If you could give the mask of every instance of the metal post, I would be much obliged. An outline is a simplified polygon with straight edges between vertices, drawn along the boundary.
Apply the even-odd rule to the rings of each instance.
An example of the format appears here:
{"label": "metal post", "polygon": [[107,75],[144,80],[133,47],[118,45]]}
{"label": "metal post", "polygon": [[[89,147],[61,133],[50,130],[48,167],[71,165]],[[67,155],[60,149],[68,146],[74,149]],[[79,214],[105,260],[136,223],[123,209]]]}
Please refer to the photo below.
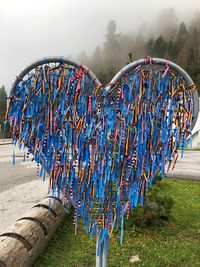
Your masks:
{"label": "metal post", "polygon": [[102,250],[102,267],[108,267],[108,253],[106,247],[106,239],[104,239]]}
{"label": "metal post", "polygon": [[97,230],[96,239],[96,267],[102,267],[102,246],[100,244],[100,232],[101,231]]}
{"label": "metal post", "polygon": [[101,231],[97,230],[96,241],[96,267],[107,267],[108,265],[108,254],[106,248],[106,241],[104,238],[104,241],[101,245],[100,242],[100,232]]}

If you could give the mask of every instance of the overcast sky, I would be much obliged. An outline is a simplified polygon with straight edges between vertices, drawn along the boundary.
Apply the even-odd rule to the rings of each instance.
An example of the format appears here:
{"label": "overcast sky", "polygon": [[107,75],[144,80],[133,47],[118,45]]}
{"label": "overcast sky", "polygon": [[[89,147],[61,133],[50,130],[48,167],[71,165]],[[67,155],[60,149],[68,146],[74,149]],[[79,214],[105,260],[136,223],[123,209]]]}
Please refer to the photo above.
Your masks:
{"label": "overcast sky", "polygon": [[188,16],[191,17],[196,10],[200,9],[200,0],[167,0],[165,1],[157,0],[63,0],[0,0],[0,85],[4,84],[8,92],[15,77],[26,65],[39,58],[47,56],[66,56],[71,55],[75,58],[81,51],[85,50],[88,54],[92,53],[96,46],[103,44],[107,24],[112,18],[117,22],[118,32],[125,33],[134,30],[136,31],[143,22],[149,23],[154,21],[156,16],[164,8],[174,7],[181,20],[188,21]]}

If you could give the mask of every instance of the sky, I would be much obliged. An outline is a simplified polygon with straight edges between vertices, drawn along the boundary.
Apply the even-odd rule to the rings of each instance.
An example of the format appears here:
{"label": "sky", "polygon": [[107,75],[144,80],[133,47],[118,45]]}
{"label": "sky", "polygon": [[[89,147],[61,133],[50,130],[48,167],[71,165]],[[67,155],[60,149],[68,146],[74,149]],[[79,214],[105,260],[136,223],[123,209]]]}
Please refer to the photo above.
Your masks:
{"label": "sky", "polygon": [[70,55],[74,58],[84,50],[89,54],[93,52],[97,45],[102,45],[105,40],[106,28],[109,21],[113,19],[117,22],[117,30],[124,33],[132,31],[138,31],[140,25],[144,23],[148,24],[156,21],[156,17],[163,8],[174,8],[181,20],[187,21],[193,15],[195,11],[200,10],[200,0],[168,0],[164,1],[160,0],[65,0],[0,0],[0,77],[0,85],[5,84],[8,93],[12,83],[17,75],[28,65],[39,58],[49,56],[63,56],[67,57]]}

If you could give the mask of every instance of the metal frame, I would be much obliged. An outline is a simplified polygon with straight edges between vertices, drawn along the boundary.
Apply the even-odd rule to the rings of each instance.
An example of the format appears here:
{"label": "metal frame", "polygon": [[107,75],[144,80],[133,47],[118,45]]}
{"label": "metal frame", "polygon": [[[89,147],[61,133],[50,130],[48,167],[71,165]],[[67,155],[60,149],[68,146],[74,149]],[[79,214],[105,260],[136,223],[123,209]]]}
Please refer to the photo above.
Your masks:
{"label": "metal frame", "polygon": [[[142,66],[150,64],[157,65],[165,66],[167,65],[172,69],[181,74],[184,78],[189,86],[193,86],[194,84],[193,80],[191,78],[187,72],[178,65],[168,60],[160,58],[151,58],[153,59],[147,58],[149,59],[141,59],[133,62],[127,65],[120,70],[114,77],[109,84],[111,84],[119,81],[128,71],[133,70],[137,67],[141,65]],[[11,89],[10,94],[11,98],[14,94],[15,87],[19,81],[33,69],[38,66],[41,65],[48,63],[64,63],[76,67],[74,68],[78,68],[81,66],[87,71],[90,78],[94,80],[95,87],[96,86],[102,86],[101,82],[98,79],[92,71],[86,66],[77,62],[72,60],[68,60],[67,58],[63,57],[46,57],[38,60],[34,62],[24,69],[17,77]],[[194,127],[198,117],[199,107],[199,99],[198,95],[197,90],[195,90],[192,95],[193,101],[193,111],[194,117],[192,121],[191,131]],[[108,91],[109,87],[107,87]]]}
{"label": "metal frame", "polygon": [[71,60],[66,59],[68,58],[62,57],[44,57],[46,58],[42,58],[32,63],[28,66],[18,75],[11,88],[10,92],[10,96],[11,98],[14,94],[14,91],[16,86],[19,81],[23,79],[23,77],[27,75],[30,71],[37,67],[37,66],[49,63],[64,63],[73,67],[78,68],[81,66],[87,71],[89,76],[94,82],[95,86],[100,86],[102,85],[98,79],[92,71],[86,66],[78,62]]}
{"label": "metal frame", "polygon": [[[11,88],[10,93],[10,97],[14,96],[15,94],[15,90],[17,83],[21,81],[29,72],[38,66],[49,63],[64,63],[68,65],[72,66],[78,69],[81,65],[88,73],[88,75],[93,81],[94,79],[94,86],[99,87],[97,86],[102,86],[102,85],[98,79],[92,71],[86,66],[77,62],[70,60],[67,59],[63,57],[50,57],[46,58],[43,58],[36,61],[32,63],[28,66],[18,75]],[[96,252],[96,266],[99,267],[107,267],[107,252],[105,246],[105,240],[101,246],[100,241],[100,235],[99,231],[97,231],[96,242],[97,242],[96,247],[97,247]],[[98,254],[98,247],[100,252],[98,256]]]}
{"label": "metal frame", "polygon": [[[12,87],[11,86],[10,97],[15,96],[15,88],[18,82],[32,70],[38,66],[49,63],[64,63],[73,67],[78,68],[81,66],[87,71],[89,76],[94,82],[94,86],[103,86],[93,72],[84,65],[74,61],[70,60],[63,57],[49,57],[41,59],[34,62],[24,69],[17,77]],[[137,67],[141,65],[142,66],[150,64],[164,66],[168,65],[172,69],[181,74],[184,78],[189,86],[193,86],[194,84],[191,78],[181,67],[174,63],[170,61],[164,59],[158,58],[152,58],[151,61],[146,59],[141,59],[133,62],[127,65],[118,72],[114,77],[109,84],[115,83],[121,80],[124,75],[131,70],[133,70]],[[96,267],[108,267],[108,253],[106,250],[106,243],[105,239],[101,245],[100,242],[100,232],[101,231],[97,230],[96,241]],[[194,117],[192,123],[192,130],[197,120],[199,109],[199,100],[197,90],[195,90],[192,95],[193,99],[193,109]],[[108,85],[107,90],[111,87]]]}
{"label": "metal frame", "polygon": [[[141,66],[150,65],[150,64],[155,65],[165,66],[167,65],[173,70],[174,70],[182,75],[189,87],[194,85],[194,83],[193,81],[187,72],[178,65],[168,60],[160,58],[151,58],[153,59],[148,58],[146,59],[141,59],[133,62],[127,65],[120,70],[114,77],[109,84],[115,83],[120,81],[124,75],[130,71],[130,70],[134,70],[137,67],[141,65]],[[192,95],[193,101],[193,114],[194,116],[192,122],[191,130],[193,129],[196,123],[198,117],[199,107],[199,99],[198,95],[197,90],[194,90]],[[106,89],[108,90],[110,86]]]}

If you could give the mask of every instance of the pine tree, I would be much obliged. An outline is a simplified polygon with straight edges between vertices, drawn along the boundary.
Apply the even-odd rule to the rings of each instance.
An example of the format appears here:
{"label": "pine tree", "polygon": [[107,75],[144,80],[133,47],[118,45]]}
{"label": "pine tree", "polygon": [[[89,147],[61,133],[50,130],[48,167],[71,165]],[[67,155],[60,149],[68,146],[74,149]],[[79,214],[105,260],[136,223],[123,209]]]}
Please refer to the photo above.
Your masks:
{"label": "pine tree", "polygon": [[165,40],[168,41],[173,40],[176,38],[176,34],[178,25],[178,17],[175,11],[175,9],[171,8],[166,8],[162,10],[158,16],[157,21],[157,28],[158,34],[162,35]]}
{"label": "pine tree", "polygon": [[95,66],[96,64],[99,68],[100,67],[102,63],[102,59],[101,50],[99,46],[97,46],[94,53],[93,57],[95,62]]}
{"label": "pine tree", "polygon": [[188,48],[189,50],[188,41],[188,32],[186,26],[184,22],[182,22],[179,27],[178,33],[177,34],[177,38],[175,47],[176,55],[176,61],[179,65],[185,69],[187,69],[188,61],[188,55],[189,53]]}
{"label": "pine tree", "polygon": [[116,33],[117,25],[116,27],[116,22],[113,20],[111,20],[108,24],[107,28],[106,41],[104,44],[105,48],[105,52],[109,52],[112,51],[112,50],[117,48],[119,44],[118,43],[118,36],[120,36]]}
{"label": "pine tree", "polygon": [[121,66],[120,65],[120,57],[119,59],[120,52],[120,48],[118,40],[119,36],[116,31],[117,29],[116,22],[113,20],[111,20],[108,24],[107,28],[106,41],[104,44],[104,68],[106,76],[105,78],[106,82],[109,82],[113,77]]}
{"label": "pine tree", "polygon": [[156,40],[154,44],[153,50],[153,54],[156,55],[161,58],[165,57],[165,55],[167,51],[167,43],[165,41],[162,36],[159,36]]}
{"label": "pine tree", "polygon": [[7,105],[7,94],[5,88],[5,86],[2,86],[0,89],[0,120],[3,120],[5,116]]}
{"label": "pine tree", "polygon": [[88,64],[88,57],[85,51],[83,51],[78,55],[77,60],[83,64],[86,65]]}
{"label": "pine tree", "polygon": [[146,46],[146,51],[147,55],[151,56],[151,57],[155,56],[154,53],[154,39],[152,38],[150,38]]}
{"label": "pine tree", "polygon": [[166,58],[173,61],[174,59],[175,61],[176,55],[176,50],[175,43],[171,40],[170,40],[167,45],[167,51]]}

